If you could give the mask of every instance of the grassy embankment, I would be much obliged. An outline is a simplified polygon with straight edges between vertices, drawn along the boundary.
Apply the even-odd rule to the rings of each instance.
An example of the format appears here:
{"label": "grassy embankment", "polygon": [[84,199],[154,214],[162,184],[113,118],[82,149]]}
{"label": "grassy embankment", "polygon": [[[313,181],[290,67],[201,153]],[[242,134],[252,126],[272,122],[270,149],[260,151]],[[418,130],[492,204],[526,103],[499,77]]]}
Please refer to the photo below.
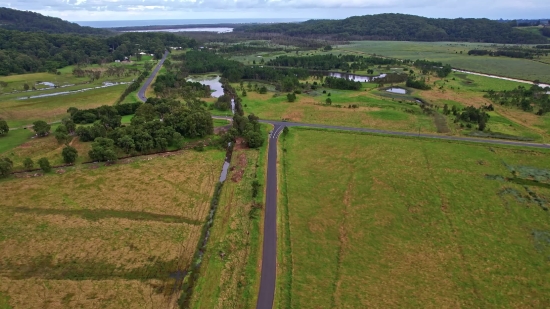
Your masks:
{"label": "grassy embankment", "polygon": [[[211,236],[209,247],[204,257],[202,269],[192,301],[191,308],[255,308],[259,284],[261,249],[261,227],[263,220],[260,208],[253,208],[254,203],[264,204],[265,175],[267,140],[263,147],[258,150],[244,149],[234,151],[232,158],[232,171],[229,173],[223,189]],[[261,186],[256,197],[252,197],[252,184],[253,180],[258,180]],[[264,124],[264,131],[267,136],[268,126]]]}
{"label": "grassy embankment", "polygon": [[175,281],[188,266],[194,253],[209,206],[212,191],[218,179],[224,152],[212,150],[204,152],[187,152],[164,158],[160,157],[107,167],[67,169],[64,174],[49,174],[43,177],[1,180],[0,193],[3,198],[0,209],[0,293],[10,298],[10,303],[14,308],[85,307],[119,308],[123,306],[135,308],[149,307],[160,308],[174,303],[178,295]]}
{"label": "grassy embankment", "polygon": [[[415,307],[432,308],[455,307],[481,308],[494,307],[545,307],[550,286],[548,280],[550,249],[550,219],[542,207],[548,207],[550,177],[548,151],[526,150],[481,145],[308,130],[294,128],[280,147],[282,156],[281,213],[279,220],[289,225],[281,225],[279,248],[282,271],[276,294],[278,308],[326,308]],[[536,173],[539,182],[528,180]]]}

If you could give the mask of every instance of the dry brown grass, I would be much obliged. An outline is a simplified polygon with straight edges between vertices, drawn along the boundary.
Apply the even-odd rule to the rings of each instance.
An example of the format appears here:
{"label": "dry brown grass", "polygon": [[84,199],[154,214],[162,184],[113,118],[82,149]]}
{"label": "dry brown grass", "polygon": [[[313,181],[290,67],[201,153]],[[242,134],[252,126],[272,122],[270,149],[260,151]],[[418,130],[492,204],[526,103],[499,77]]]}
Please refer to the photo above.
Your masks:
{"label": "dry brown grass", "polygon": [[69,171],[62,175],[52,174],[42,177],[6,180],[1,183],[0,194],[3,198],[0,203],[0,292],[9,296],[13,308],[57,308],[61,307],[102,308],[167,308],[173,306],[178,293],[173,289],[175,282],[169,273],[186,269],[191,262],[208,211],[211,194],[218,177],[224,153],[216,151],[202,152],[186,152],[166,158],[154,157],[150,160],[95,169],[83,166]]}

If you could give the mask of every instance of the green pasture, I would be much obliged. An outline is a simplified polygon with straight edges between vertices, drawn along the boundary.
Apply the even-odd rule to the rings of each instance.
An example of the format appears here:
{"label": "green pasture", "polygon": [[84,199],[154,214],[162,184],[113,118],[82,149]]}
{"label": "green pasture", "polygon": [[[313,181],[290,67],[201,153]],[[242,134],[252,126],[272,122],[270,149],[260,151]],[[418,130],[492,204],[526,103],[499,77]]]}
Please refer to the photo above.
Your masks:
{"label": "green pasture", "polygon": [[[276,308],[446,308],[453,307],[476,308],[546,308],[550,284],[546,277],[550,270],[550,218],[544,209],[550,206],[550,176],[548,151],[408,138],[402,138],[291,128],[289,134],[280,141],[281,164],[279,170],[281,175],[279,256],[280,272],[276,293]],[[536,183],[529,175],[537,175]]]}
{"label": "green pasture", "polygon": [[494,44],[474,43],[448,42],[404,42],[382,41],[356,41],[349,45],[341,45],[336,48],[343,52],[350,52],[358,54],[373,55],[373,54],[402,59],[408,59],[412,60],[423,59],[441,62],[461,69],[528,80],[538,80],[546,82],[550,82],[550,65],[533,60],[502,57],[478,56],[468,56],[468,51],[472,49],[485,49],[494,48]]}

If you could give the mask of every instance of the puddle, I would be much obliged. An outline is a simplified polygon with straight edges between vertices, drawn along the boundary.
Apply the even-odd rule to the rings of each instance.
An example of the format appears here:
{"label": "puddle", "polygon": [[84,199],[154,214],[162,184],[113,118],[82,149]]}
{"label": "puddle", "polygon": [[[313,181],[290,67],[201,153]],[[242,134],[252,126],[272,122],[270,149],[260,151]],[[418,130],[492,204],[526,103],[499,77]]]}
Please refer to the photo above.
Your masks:
{"label": "puddle", "polygon": [[37,83],[37,85],[42,85],[52,88],[56,87],[55,86],[55,84],[50,82],[39,82],[41,83]]}
{"label": "puddle", "polygon": [[386,89],[387,93],[388,92],[399,94],[407,94],[407,91],[406,90],[401,88],[397,88],[393,87],[393,88]]}

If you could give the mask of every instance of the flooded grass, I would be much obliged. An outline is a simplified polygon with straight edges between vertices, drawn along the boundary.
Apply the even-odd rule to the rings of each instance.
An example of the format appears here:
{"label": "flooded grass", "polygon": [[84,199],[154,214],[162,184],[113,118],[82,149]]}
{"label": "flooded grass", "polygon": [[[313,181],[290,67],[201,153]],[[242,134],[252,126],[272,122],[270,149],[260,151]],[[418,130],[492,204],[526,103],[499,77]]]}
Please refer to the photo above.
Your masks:
{"label": "flooded grass", "polygon": [[528,151],[507,147],[488,147],[483,145],[384,137],[292,128],[282,152],[286,167],[283,177],[288,199],[288,241],[281,239],[278,249],[291,258],[281,259],[283,268],[289,269],[292,280],[282,285],[276,294],[278,308],[322,308],[414,307],[432,308],[457,307],[543,307],[550,286],[546,278],[549,268],[545,234],[532,235],[532,231],[550,231],[550,217],[539,205],[534,196],[541,200],[550,197],[550,188],[489,179],[486,175],[512,175],[502,161],[514,166],[525,166],[545,170],[549,166],[548,151]]}

